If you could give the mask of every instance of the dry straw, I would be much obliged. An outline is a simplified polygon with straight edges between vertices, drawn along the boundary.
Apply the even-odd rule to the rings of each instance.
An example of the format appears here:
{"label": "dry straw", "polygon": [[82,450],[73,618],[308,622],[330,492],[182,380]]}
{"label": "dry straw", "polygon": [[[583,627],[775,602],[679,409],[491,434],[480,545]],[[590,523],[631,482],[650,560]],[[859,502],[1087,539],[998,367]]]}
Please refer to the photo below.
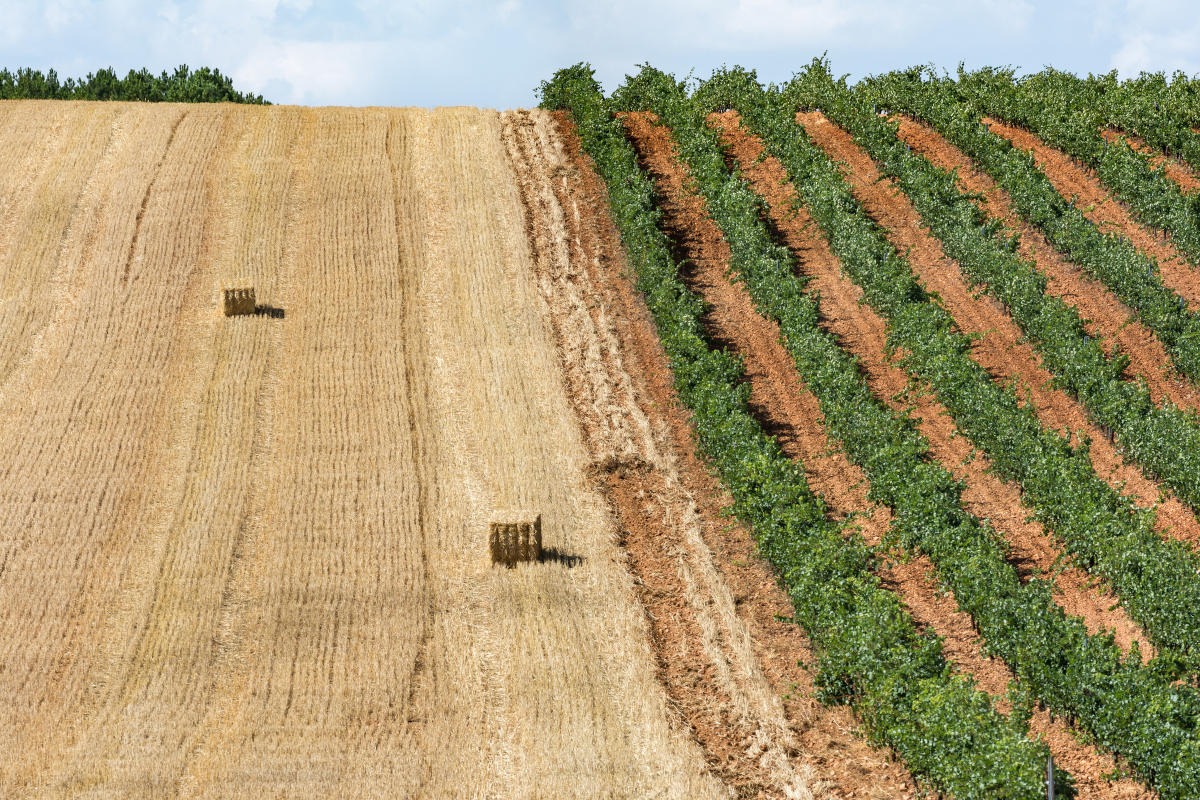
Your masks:
{"label": "dry straw", "polygon": [[532,514],[517,512],[497,514],[505,520],[490,522],[490,551],[492,563],[500,563],[512,568],[517,562],[536,562],[541,560],[542,554],[541,514]]}
{"label": "dry straw", "polygon": [[224,293],[224,316],[247,315],[254,315],[256,306],[255,288],[225,288]]}

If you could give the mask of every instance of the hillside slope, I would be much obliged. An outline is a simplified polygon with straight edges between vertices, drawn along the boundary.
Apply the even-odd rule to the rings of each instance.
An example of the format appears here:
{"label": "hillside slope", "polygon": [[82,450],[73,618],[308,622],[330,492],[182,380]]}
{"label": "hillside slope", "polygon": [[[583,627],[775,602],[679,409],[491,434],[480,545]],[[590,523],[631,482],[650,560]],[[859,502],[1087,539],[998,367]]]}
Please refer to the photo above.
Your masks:
{"label": "hillside slope", "polygon": [[[545,304],[538,296],[517,186],[504,151],[499,113],[468,109],[422,110],[4,102],[0,115],[0,465],[0,795],[101,797],[720,796],[726,792],[674,715],[656,676],[646,622],[618,546],[615,517],[587,477],[588,458],[568,405]],[[564,558],[507,570],[489,564],[486,526],[497,508],[540,510],[547,546]],[[248,282],[274,314],[225,319],[218,308],[220,288]]]}

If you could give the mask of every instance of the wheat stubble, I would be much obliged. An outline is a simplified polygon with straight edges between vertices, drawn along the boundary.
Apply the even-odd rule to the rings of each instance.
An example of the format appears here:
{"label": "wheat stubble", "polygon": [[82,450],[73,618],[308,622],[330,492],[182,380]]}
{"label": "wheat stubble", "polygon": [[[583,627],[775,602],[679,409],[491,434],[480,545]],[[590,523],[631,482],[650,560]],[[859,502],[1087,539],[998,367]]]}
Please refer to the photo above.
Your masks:
{"label": "wheat stubble", "polygon": [[[47,301],[12,324],[10,365],[0,384],[0,696],[0,794],[69,797],[725,796],[676,719],[656,678],[644,619],[618,546],[616,523],[586,477],[587,458],[566,400],[546,308],[538,294],[518,196],[494,111],[81,104],[6,104],[0,124],[0,152],[26,132],[13,114],[57,114],[26,183],[0,184],[0,218],[33,221],[5,235],[9,293]],[[486,556],[486,522],[502,506],[528,506],[544,514],[547,545],[582,560],[493,570]],[[286,316],[225,319],[217,309],[220,287],[245,280]],[[52,208],[42,231],[33,196]]]}

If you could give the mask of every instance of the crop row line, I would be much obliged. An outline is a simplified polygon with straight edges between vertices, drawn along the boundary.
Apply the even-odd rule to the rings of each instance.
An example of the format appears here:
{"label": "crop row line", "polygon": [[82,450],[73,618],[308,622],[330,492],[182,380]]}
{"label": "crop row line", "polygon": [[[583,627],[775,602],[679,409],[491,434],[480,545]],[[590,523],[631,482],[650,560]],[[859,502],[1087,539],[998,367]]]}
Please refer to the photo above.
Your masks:
{"label": "crop row line", "polygon": [[[1147,226],[1171,232],[1172,241],[1195,263],[1200,263],[1200,196],[1186,194],[1160,169],[1156,169],[1148,156],[1137,152],[1125,142],[1109,143],[1101,133],[1109,121],[1106,109],[1104,84],[1090,83],[1069,73],[1049,69],[1019,81],[1004,71],[985,70],[960,74],[958,81],[941,83],[942,90],[971,105],[979,112],[994,115],[1033,131],[1049,143],[1096,170],[1102,182]],[[1137,125],[1137,130],[1153,129],[1145,123]],[[1175,129],[1192,133],[1183,124]],[[1196,136],[1182,137],[1185,145]],[[1161,132],[1153,139],[1163,139]]]}
{"label": "crop row line", "polygon": [[[1067,438],[1043,428],[1030,407],[1021,407],[1013,393],[998,386],[967,356],[968,344],[944,310],[928,301],[904,259],[899,260],[884,235],[863,219],[859,224],[872,231],[874,255],[864,260],[860,248],[849,250],[844,262],[880,313],[891,320],[893,337],[911,354],[906,362],[911,371],[930,383],[961,429],[989,457],[998,473],[1020,484],[1024,499],[1081,564],[1110,583],[1129,612],[1159,647],[1176,652],[1194,666],[1200,655],[1200,623],[1191,612],[1200,601],[1200,558],[1180,542],[1162,539],[1154,529],[1153,512],[1140,509],[1096,475],[1085,448],[1072,449]],[[905,188],[914,190],[914,202],[954,256],[964,256],[963,268],[979,274],[989,270],[1018,324],[1028,325],[1036,312],[1045,309],[1070,326],[1070,317],[1032,296],[1036,275],[1016,258],[1002,260],[1004,246],[962,219],[948,220],[950,213],[933,208],[941,200],[967,214],[974,205],[943,180],[940,196],[909,179]],[[1071,338],[1052,343],[1034,341],[1042,349],[1061,348],[1058,358],[1059,377],[1074,376],[1102,419],[1118,424],[1126,437],[1152,453],[1151,463],[1173,456],[1172,446],[1154,440],[1170,434],[1186,444],[1200,436],[1192,420],[1168,408],[1149,414],[1154,407],[1119,406],[1121,400],[1136,400],[1132,385],[1121,382],[1113,364],[1091,362],[1102,371],[1087,376],[1078,365],[1061,364],[1072,355]],[[862,111],[849,91],[818,62],[801,72],[779,97],[790,110],[800,106],[820,106],[859,133],[868,149],[906,150],[890,131],[862,135]],[[814,165],[792,120],[780,120],[770,140],[799,187],[813,179]],[[912,157],[901,164],[914,171],[924,159]],[[1195,452],[1178,454],[1185,465],[1196,458]],[[1089,353],[1075,333],[1076,353]],[[895,157],[884,161],[884,169],[897,168]],[[855,220],[853,214],[841,214],[842,225]],[[1146,419],[1134,419],[1135,411],[1146,409]],[[887,275],[870,264],[888,264]],[[1014,278],[1031,281],[1022,287]]]}
{"label": "crop row line", "polygon": [[1004,235],[1003,225],[972,202],[972,196],[958,191],[955,176],[913,153],[897,138],[894,125],[878,117],[866,103],[846,91],[824,99],[826,112],[868,152],[884,174],[894,178],[916,207],[926,225],[939,237],[947,253],[959,263],[969,280],[999,301],[1027,337],[1061,386],[1082,404],[1097,424],[1111,431],[1121,448],[1153,477],[1163,482],[1194,509],[1200,508],[1200,417],[1169,402],[1157,406],[1143,383],[1124,379],[1129,358],[1115,349],[1110,356],[1098,340],[1089,335],[1078,312],[1060,298],[1047,294],[1047,278],[1034,262],[1023,260],[1015,250],[1015,242]]}
{"label": "crop row line", "polygon": [[[1200,120],[1200,83],[1179,71],[1169,79],[1161,73],[1143,73],[1136,77],[1120,80],[1115,70],[1106,74],[1089,76],[1085,79],[1076,79],[1075,90],[1100,112],[1105,123],[1140,136],[1152,147],[1156,147],[1168,155],[1180,157],[1194,168],[1200,168],[1200,136],[1192,129]],[[1013,79],[1011,69],[998,70],[1006,74],[1009,81]],[[1053,80],[1062,80],[1053,70],[1047,69]]]}
{"label": "crop row line", "polygon": [[[748,411],[741,365],[732,355],[710,348],[702,326],[703,302],[684,284],[660,226],[651,183],[644,173],[589,68],[581,64],[561,71],[541,87],[542,107],[569,110],[586,149],[608,187],[612,209],[625,248],[671,364],[677,391],[692,415],[701,447],[734,497],[734,513],[750,525],[765,557],[774,565],[793,602],[797,621],[805,628],[820,654],[818,683],[825,699],[852,703],[871,735],[898,751],[912,770],[961,798],[997,796],[997,791],[1009,791],[1012,797],[1041,797],[1046,748],[1025,738],[1022,721],[1005,719],[970,681],[949,671],[938,639],[920,634],[895,595],[879,586],[873,551],[828,519],[824,503],[807,487],[801,467],[791,461]],[[815,330],[816,306],[793,284],[786,305],[792,315],[808,317]]]}
{"label": "crop row line", "polygon": [[942,79],[923,68],[868,78],[855,87],[855,91],[878,107],[905,113],[928,123],[976,162],[1009,194],[1019,215],[1043,232],[1049,242],[1061,253],[1114,292],[1163,343],[1176,369],[1193,381],[1200,380],[1200,316],[1188,309],[1185,299],[1163,285],[1156,262],[1120,236],[1100,232],[1070,200],[1062,197],[1035,163],[1032,156],[1012,146],[1006,139],[988,130],[971,104],[955,98],[950,79]]}
{"label": "crop row line", "polygon": [[[1143,668],[1136,654],[1124,659],[1110,636],[1089,636],[1081,621],[1064,615],[1041,580],[1022,583],[990,528],[962,510],[960,485],[932,459],[911,425],[874,399],[854,364],[818,326],[811,299],[804,298],[788,251],[775,245],[761,217],[761,204],[739,178],[728,174],[714,132],[703,129],[704,113],[718,107],[736,107],[748,127],[781,162],[845,268],[864,290],[867,301],[889,321],[891,345],[906,349],[905,368],[929,382],[968,435],[995,443],[1011,440],[1025,445],[1027,457],[1045,462],[1038,476],[1047,479],[1055,466],[1096,480],[1089,463],[1059,438],[1043,432],[1030,411],[1019,407],[1011,393],[999,388],[967,355],[967,344],[943,309],[928,300],[908,265],[858,205],[836,166],[796,127],[788,94],[763,92],[751,74],[736,70],[719,73],[698,89],[693,106],[681,99],[682,88],[663,78],[638,76],[639,91],[626,91],[626,102],[653,108],[675,132],[679,148],[731,245],[733,266],[763,314],[778,321],[804,381],[819,399],[827,424],[871,480],[871,497],[892,507],[901,542],[928,555],[993,652],[1003,657],[1032,692],[1053,711],[1076,719],[1103,745],[1121,754],[1166,797],[1190,797],[1200,791],[1200,744],[1194,732],[1200,694],[1174,686],[1169,658]],[[835,83],[819,63],[797,77],[796,92],[813,91],[803,81]],[[1120,554],[1124,541],[1112,536],[1103,544]],[[1052,484],[1036,487],[1042,495],[1054,493]],[[1068,501],[1064,506],[1081,514],[1085,510]],[[1139,596],[1152,607],[1157,597]]]}

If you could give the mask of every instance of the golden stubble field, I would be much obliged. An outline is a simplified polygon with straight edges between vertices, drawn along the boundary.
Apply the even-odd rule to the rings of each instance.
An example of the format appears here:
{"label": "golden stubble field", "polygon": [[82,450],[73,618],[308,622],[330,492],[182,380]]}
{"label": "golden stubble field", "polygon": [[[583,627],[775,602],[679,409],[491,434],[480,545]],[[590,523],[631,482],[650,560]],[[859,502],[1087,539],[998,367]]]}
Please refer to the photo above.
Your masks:
{"label": "golden stubble field", "polygon": [[[0,721],[0,797],[706,797],[726,794],[659,682],[645,615],[618,541],[616,518],[588,474],[589,458],[567,399],[545,300],[539,294],[517,185],[502,139],[502,114],[474,109],[416,110],[9,102],[0,104]],[[546,546],[565,558],[509,570],[489,565],[486,526],[496,508],[540,510]],[[285,316],[222,317],[220,289],[245,282]]]}

